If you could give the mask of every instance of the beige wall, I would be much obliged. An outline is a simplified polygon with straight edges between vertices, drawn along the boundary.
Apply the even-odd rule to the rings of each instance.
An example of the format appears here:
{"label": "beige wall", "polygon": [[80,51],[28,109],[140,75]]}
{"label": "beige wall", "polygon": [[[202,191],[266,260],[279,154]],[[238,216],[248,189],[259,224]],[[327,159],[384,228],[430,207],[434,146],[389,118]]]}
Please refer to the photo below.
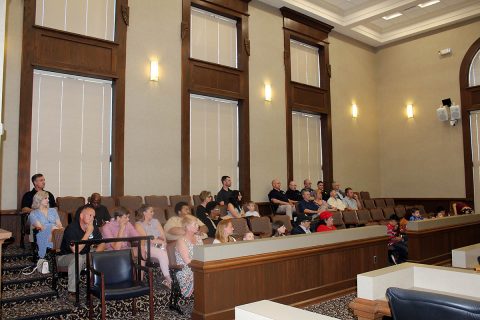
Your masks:
{"label": "beige wall", "polygon": [[[167,195],[180,194],[181,190],[180,179],[181,175],[180,142],[181,128],[180,124],[181,110],[181,40],[180,35],[181,13],[181,1],[158,1],[130,0],[130,23],[127,36],[125,150],[125,194],[136,195]],[[159,60],[160,78],[158,82],[150,82],[149,77],[149,61],[154,58]]]}
{"label": "beige wall", "polygon": [[[478,36],[480,21],[471,24],[392,46],[375,52],[363,45],[334,33],[329,37],[332,72],[331,85],[332,101],[334,176],[342,185],[370,191],[374,196],[462,197],[464,190],[461,126],[451,128],[436,120],[435,109],[442,98],[451,97],[459,103],[458,74],[460,63],[467,49]],[[180,194],[180,130],[181,42],[180,37],[181,1],[156,1],[130,0],[130,22],[127,45],[125,149],[125,194]],[[250,109],[251,183],[253,200],[265,201],[272,177],[280,178],[285,188],[286,180],[285,101],[282,18],[278,11],[255,0],[250,3]],[[4,122],[6,129],[1,154],[1,209],[16,208],[16,181],[17,175],[19,86],[20,82],[22,22],[22,1],[8,1]],[[148,81],[149,59],[158,58],[161,71],[159,83]],[[406,120],[404,113],[405,104],[410,100],[414,103],[416,114],[414,120]],[[270,82],[273,89],[273,101],[267,104],[263,99],[264,82]],[[436,52],[447,47],[454,49],[451,57],[440,59]],[[355,120],[350,117],[351,102],[358,103],[359,117]]]}
{"label": "beige wall", "polygon": [[[377,54],[378,72],[377,82],[379,118],[381,196],[408,197],[465,197],[462,134],[461,124],[452,127],[437,120],[435,110],[441,103],[441,99],[450,97],[456,103],[460,104],[459,79],[459,70],[461,62],[467,50],[480,34],[480,21],[434,34],[379,50]],[[414,103],[415,119],[407,119],[405,113],[406,103]],[[444,48],[452,48],[453,54],[447,57],[439,57],[437,51]]]}
{"label": "beige wall", "polygon": [[4,102],[3,119],[6,131],[2,137],[1,154],[1,170],[0,174],[1,178],[0,201],[1,209],[11,209],[17,207],[16,197],[18,150],[19,114],[20,82],[22,39],[23,1],[8,0],[7,3],[7,17],[5,59],[4,98]]}
{"label": "beige wall", "polygon": [[[376,98],[376,57],[374,51],[369,47],[334,32],[329,36],[330,63],[332,71],[331,84],[331,100],[333,147],[333,167],[334,179],[340,183],[342,188],[351,187],[355,190],[368,190],[372,196],[380,196],[380,190],[379,182],[378,117]],[[352,103],[356,103],[359,110],[358,119],[353,119],[351,113]]]}

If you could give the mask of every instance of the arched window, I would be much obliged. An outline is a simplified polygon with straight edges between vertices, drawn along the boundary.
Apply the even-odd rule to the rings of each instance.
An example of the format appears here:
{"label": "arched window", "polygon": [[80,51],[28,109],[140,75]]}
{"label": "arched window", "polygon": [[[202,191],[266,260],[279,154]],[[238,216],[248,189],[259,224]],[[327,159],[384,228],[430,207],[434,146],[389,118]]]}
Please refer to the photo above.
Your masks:
{"label": "arched window", "polygon": [[480,50],[478,50],[473,59],[470,65],[469,72],[469,87],[477,86],[480,85]]}

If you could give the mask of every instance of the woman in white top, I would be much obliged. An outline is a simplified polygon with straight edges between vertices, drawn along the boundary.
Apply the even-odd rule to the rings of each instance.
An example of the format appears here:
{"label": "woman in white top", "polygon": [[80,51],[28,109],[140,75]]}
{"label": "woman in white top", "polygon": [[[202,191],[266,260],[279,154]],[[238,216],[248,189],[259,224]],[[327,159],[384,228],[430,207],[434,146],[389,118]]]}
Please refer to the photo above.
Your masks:
{"label": "woman in white top", "polygon": [[135,227],[140,236],[154,236],[154,239],[150,241],[150,254],[151,258],[158,260],[162,273],[165,279],[164,284],[170,289],[172,280],[170,276],[168,266],[169,264],[168,255],[166,251],[166,241],[165,232],[159,221],[153,217],[154,215],[154,211],[153,207],[146,204],[143,204],[137,211],[136,216],[137,220]]}
{"label": "woman in white top", "polygon": [[217,226],[217,230],[216,232],[215,239],[212,244],[226,243],[231,242],[236,242],[235,237],[234,239],[231,235],[233,234],[234,228],[232,223],[231,220],[227,219],[228,220],[221,220]]}
{"label": "woman in white top", "polygon": [[245,213],[242,207],[242,195],[239,190],[234,190],[232,191],[232,195],[229,200],[228,198],[227,211],[227,215],[233,218],[240,218],[245,216]]}
{"label": "woman in white top", "polygon": [[336,198],[336,192],[335,190],[331,190],[330,193],[330,197],[327,202],[330,207],[335,210],[337,210],[344,211],[346,207],[344,203],[339,199]]}

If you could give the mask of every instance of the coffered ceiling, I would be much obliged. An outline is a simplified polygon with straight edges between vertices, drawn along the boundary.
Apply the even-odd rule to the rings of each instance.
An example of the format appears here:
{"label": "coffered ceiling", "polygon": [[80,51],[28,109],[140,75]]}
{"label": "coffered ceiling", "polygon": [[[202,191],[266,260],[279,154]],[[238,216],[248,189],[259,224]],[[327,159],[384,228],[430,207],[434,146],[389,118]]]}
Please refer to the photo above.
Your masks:
{"label": "coffered ceiling", "polygon": [[349,36],[372,46],[377,47],[426,32],[480,16],[480,0],[348,0],[258,0],[278,8],[285,6],[319,20],[334,26],[336,31]]}

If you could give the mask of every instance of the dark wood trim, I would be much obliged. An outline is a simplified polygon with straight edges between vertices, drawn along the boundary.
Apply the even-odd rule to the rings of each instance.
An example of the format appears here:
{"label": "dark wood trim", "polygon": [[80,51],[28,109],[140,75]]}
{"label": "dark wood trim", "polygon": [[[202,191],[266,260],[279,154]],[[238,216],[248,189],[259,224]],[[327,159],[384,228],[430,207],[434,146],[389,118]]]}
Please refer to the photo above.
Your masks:
{"label": "dark wood trim", "polygon": [[463,202],[473,206],[473,199],[463,198],[394,198],[395,204],[397,205],[412,206],[419,205],[423,205],[427,213],[433,213],[437,207],[442,206],[448,211],[446,212],[452,212],[452,204],[455,202]]}
{"label": "dark wood trim", "polygon": [[[249,54],[248,15],[248,4],[250,0],[182,0],[182,22],[181,26],[182,46],[181,133],[181,194],[190,194],[190,94],[192,93],[234,100],[238,101],[239,121],[239,188],[246,199],[250,199],[250,155],[249,132],[249,66],[248,62]],[[219,14],[237,20],[237,56],[238,66],[235,68],[190,58],[190,15],[192,6]]]}
{"label": "dark wood trim", "polygon": [[126,39],[128,16],[124,19],[122,13],[122,8],[128,8],[128,0],[117,0],[116,5],[115,41],[109,41],[35,25],[36,0],[25,0],[24,7],[21,80],[20,91],[20,113],[19,117],[21,125],[19,129],[18,169],[17,188],[17,201],[18,207],[24,193],[30,189],[31,122],[32,117],[33,73],[34,68],[111,80],[113,84],[112,145],[112,165],[111,180],[112,196],[119,196],[124,194],[124,131],[125,109],[125,75],[126,53]]}
{"label": "dark wood trim", "polygon": [[356,285],[356,274],[384,267],[388,265],[387,257],[386,236],[301,249],[284,251],[204,263],[199,261],[192,261],[191,267],[194,272],[195,301],[192,319],[234,319],[234,306],[260,300],[266,299],[289,305],[302,306],[310,304],[335,295],[341,292],[352,292]]}
{"label": "dark wood trim", "polygon": [[[321,117],[322,142],[322,162],[323,180],[327,186],[333,181],[332,129],[330,89],[330,72],[328,42],[325,40],[333,27],[287,8],[283,6],[280,10],[283,16],[284,38],[285,91],[286,95],[286,139],[287,161],[287,175],[288,181],[293,180],[293,148],[292,111],[297,111],[320,115]],[[298,83],[291,80],[290,43],[291,38],[318,47],[319,52],[320,76],[320,88]]]}
{"label": "dark wood trim", "polygon": [[473,103],[473,88],[469,88],[468,77],[469,79],[469,68],[475,55],[480,49],[480,38],[478,38],[470,47],[467,51],[462,61],[459,74],[459,78],[461,95],[462,117],[462,128],[463,138],[464,160],[465,184],[466,198],[474,199],[474,193],[473,168],[471,141],[471,131],[469,118],[470,111],[480,110],[480,102]]}

